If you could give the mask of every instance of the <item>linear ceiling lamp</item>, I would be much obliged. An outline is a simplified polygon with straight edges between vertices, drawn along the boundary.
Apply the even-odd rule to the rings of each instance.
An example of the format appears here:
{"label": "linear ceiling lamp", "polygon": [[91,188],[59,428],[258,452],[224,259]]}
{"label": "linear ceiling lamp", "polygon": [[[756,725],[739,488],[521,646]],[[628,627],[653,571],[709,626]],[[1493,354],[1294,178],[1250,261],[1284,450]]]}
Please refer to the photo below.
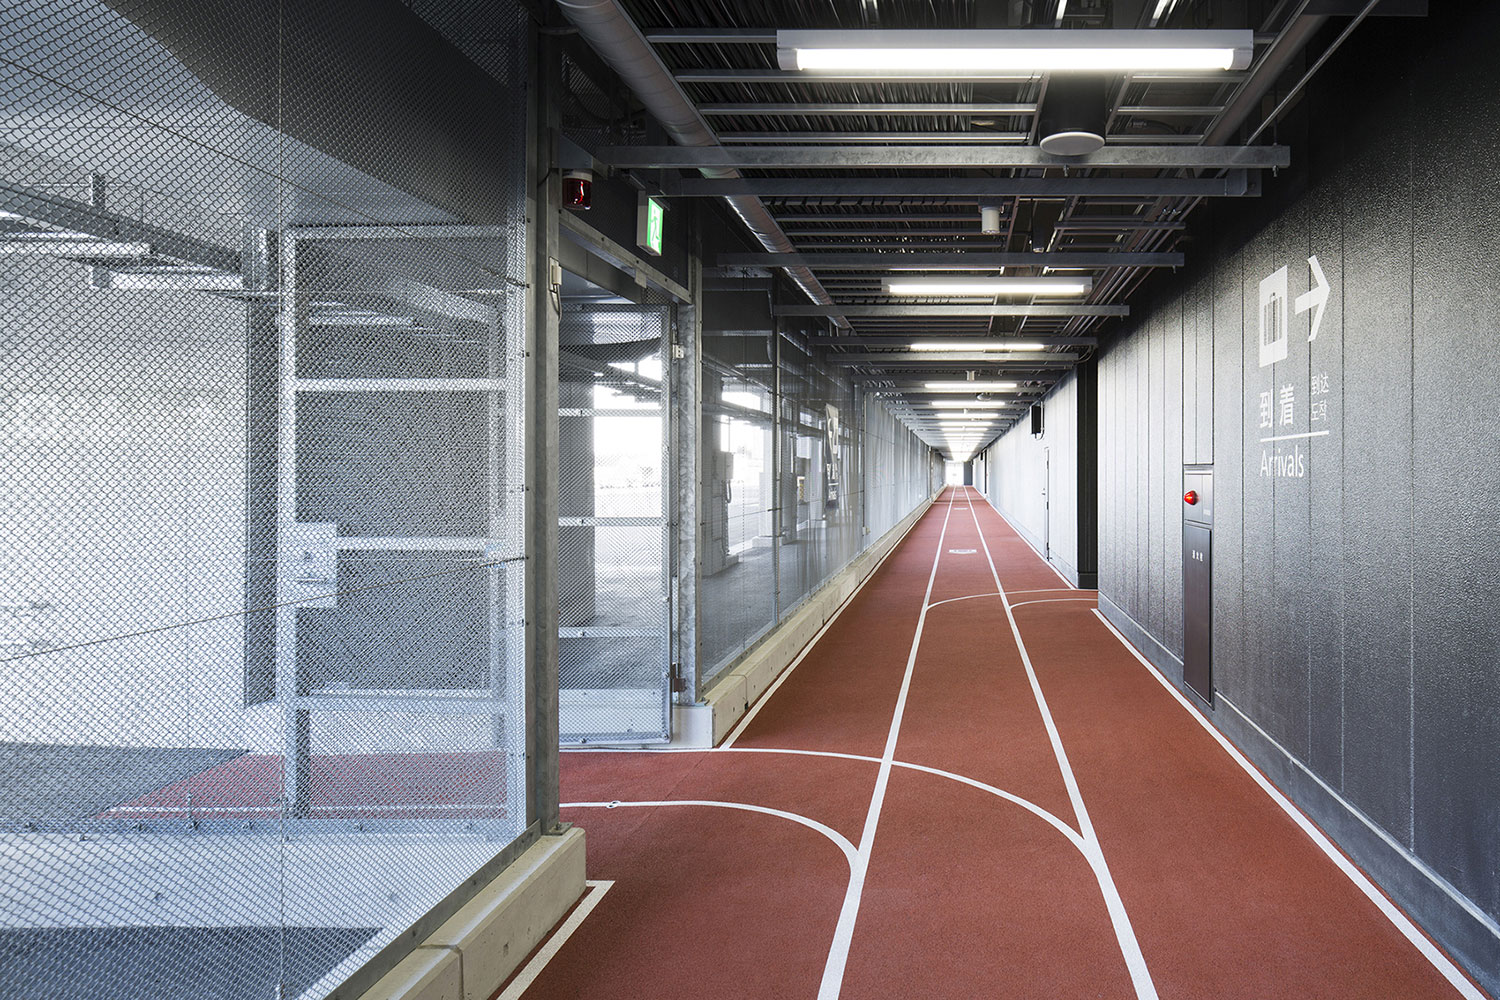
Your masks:
{"label": "linear ceiling lamp", "polygon": [[1092,289],[1092,278],[1076,277],[1000,277],[983,279],[924,279],[916,278],[891,279],[883,282],[883,290],[887,295],[914,297],[972,298],[986,298],[1041,295],[1058,296],[1076,296],[1088,294]]}
{"label": "linear ceiling lamp", "polygon": [[968,381],[930,381],[925,383],[925,390],[932,392],[987,392],[997,390],[1017,389],[1017,383],[1004,381],[992,381],[970,380]]}
{"label": "linear ceiling lamp", "polygon": [[976,339],[965,341],[921,341],[912,343],[909,349],[913,351],[940,352],[1001,352],[1005,351],[1028,352],[1043,351],[1046,345],[1034,342],[1014,342]]}
{"label": "linear ceiling lamp", "polygon": [[935,400],[919,404],[926,407],[945,409],[963,409],[966,413],[983,414],[992,414],[997,415],[1002,411],[993,407],[993,403],[961,401],[955,400]]}
{"label": "linear ceiling lamp", "polygon": [[777,32],[778,61],[783,70],[881,75],[931,75],[938,78],[1005,78],[1046,73],[1243,70],[1249,66],[1253,52],[1252,30],[1057,30],[1044,29],[940,30],[781,30]]}

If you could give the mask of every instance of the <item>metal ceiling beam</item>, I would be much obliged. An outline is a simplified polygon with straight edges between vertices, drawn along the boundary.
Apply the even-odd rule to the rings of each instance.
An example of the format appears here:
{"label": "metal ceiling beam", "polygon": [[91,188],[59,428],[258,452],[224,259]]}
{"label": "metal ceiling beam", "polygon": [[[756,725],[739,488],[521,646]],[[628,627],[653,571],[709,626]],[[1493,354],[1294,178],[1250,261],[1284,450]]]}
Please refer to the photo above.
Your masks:
{"label": "metal ceiling beam", "polygon": [[[860,228],[848,229],[786,230],[788,236],[794,238],[841,238],[904,237],[965,237],[982,238],[999,246],[1006,243],[992,234],[987,234],[976,229],[922,229]],[[978,227],[978,220],[962,219],[963,224]],[[829,218],[827,222],[842,222],[843,220]]]}
{"label": "metal ceiling beam", "polygon": [[238,249],[191,238],[171,229],[156,226],[85,203],[42,192],[8,181],[0,184],[0,211],[14,215],[28,223],[96,237],[103,243],[119,244],[128,242],[146,244],[154,254],[228,273],[239,273],[243,266]]}
{"label": "metal ceiling beam", "polygon": [[[810,346],[828,347],[905,347],[914,341],[932,337],[925,328],[920,331],[897,335],[879,336],[815,336],[806,338]],[[1039,343],[1049,347],[1060,346],[1089,347],[1097,346],[1098,337],[1067,337],[1007,335],[994,336],[969,334],[942,338],[960,341],[969,338],[976,342],[991,343],[1003,342],[1007,339],[1025,343]]]}
{"label": "metal ceiling beam", "polygon": [[1010,304],[838,304],[832,306],[789,304],[773,306],[773,315],[797,317],[828,317],[832,316],[861,317],[987,316],[1120,317],[1129,316],[1129,307],[1125,305],[1037,304],[1016,305]]}
{"label": "metal ceiling beam", "polygon": [[776,44],[776,30],[755,28],[663,28],[646,30],[644,34],[647,41],[656,44]]}
{"label": "metal ceiling beam", "polygon": [[[718,141],[707,121],[699,112],[618,0],[571,0],[559,8],[578,31],[581,38],[610,66],[673,140],[687,146],[714,146]],[[728,206],[766,251],[789,252],[795,248],[762,202],[752,197],[732,197]],[[788,269],[787,275],[813,302],[830,303],[832,298],[818,283],[815,275],[803,268]],[[714,178],[738,178],[736,171],[710,170],[703,172]]]}
{"label": "metal ceiling beam", "polygon": [[1153,115],[1176,116],[1215,116],[1223,109],[1221,105],[1164,105],[1160,106],[1140,105],[1117,106],[1112,113],[1119,115],[1149,116]]}
{"label": "metal ceiling beam", "polygon": [[718,255],[717,266],[780,267],[799,265],[814,269],[870,270],[884,273],[896,266],[913,269],[955,267],[978,270],[1018,266],[1033,266],[1057,268],[1096,268],[1129,267],[1133,268],[1180,267],[1185,263],[1185,255],[1180,252],[1006,252],[950,252],[904,254],[851,252],[810,254],[732,253]]}
{"label": "metal ceiling beam", "polygon": [[1081,354],[1068,352],[1044,353],[1032,351],[1007,353],[992,352],[902,352],[889,351],[834,354],[827,355],[827,362],[842,366],[879,367],[886,364],[905,368],[914,365],[982,365],[988,368],[1002,368],[1015,365],[1028,366],[1072,366],[1081,358]]}
{"label": "metal ceiling beam", "polygon": [[[887,382],[895,384],[884,389],[876,387],[869,391],[875,392],[884,391],[911,396],[930,397],[934,400],[950,400],[961,393],[936,392],[924,388],[926,382],[935,380],[931,373],[896,374],[890,373],[875,374],[850,371],[846,376],[852,380],[864,382]],[[1034,377],[1027,378],[1012,372],[1006,373],[1006,380],[1021,382],[1016,389],[1000,390],[975,389],[975,394],[1002,397],[997,401],[1003,404],[1010,397],[1045,393],[1061,376],[1058,372],[1038,372]]]}
{"label": "metal ceiling beam", "polygon": [[835,233],[819,234],[836,242],[800,242],[799,249],[811,251],[838,251],[854,249],[867,250],[896,250],[931,251],[955,249],[999,250],[1008,244],[1002,239],[992,238],[988,240],[914,242],[910,239],[874,241],[867,237],[852,237],[859,242],[852,242],[848,239],[839,239],[841,234]]}
{"label": "metal ceiling beam", "polygon": [[978,215],[971,210],[959,212],[923,213],[889,212],[881,213],[844,213],[784,214],[776,216],[780,223],[849,223],[894,222],[912,223],[917,222],[956,222],[978,225]]}
{"label": "metal ceiling beam", "polygon": [[1011,177],[756,178],[723,180],[691,178],[662,180],[662,193],[668,197],[754,197],[785,200],[825,197],[864,198],[903,197],[1054,198],[1113,196],[1149,199],[1259,196],[1261,187],[1259,174],[1233,168],[1218,178]]}
{"label": "metal ceiling beam", "polygon": [[763,144],[797,143],[810,145],[833,143],[885,143],[898,142],[936,144],[944,143],[987,144],[1005,143],[1020,144],[1029,141],[1029,132],[997,132],[993,131],[945,132],[845,131],[743,131],[718,133],[724,143]]}
{"label": "metal ceiling beam", "polygon": [[1034,146],[1003,147],[947,146],[815,147],[796,145],[781,147],[763,146],[747,148],[708,146],[622,146],[598,148],[595,159],[619,168],[672,169],[731,168],[741,169],[1028,168],[1056,167],[1089,168],[1200,169],[1238,167],[1263,169],[1286,167],[1291,163],[1288,146],[1105,146],[1096,152],[1079,156],[1056,156]]}
{"label": "metal ceiling beam", "polygon": [[[998,247],[1005,245],[1005,241],[973,229],[929,229],[867,228],[826,229],[786,229],[787,235],[794,239],[871,239],[900,237],[930,239],[936,237],[963,238],[966,242],[959,245],[970,246],[973,240],[983,240]],[[1057,223],[1052,227],[1057,233],[1100,234],[1102,239],[1109,243],[1118,238],[1117,234],[1132,231],[1183,231],[1187,224],[1179,222],[1140,222],[1133,223]],[[960,220],[967,225],[978,225],[967,220]],[[839,219],[826,219],[831,223],[844,221]]]}
{"label": "metal ceiling beam", "polygon": [[[846,73],[725,67],[681,69],[674,76],[679,84],[720,83],[787,83],[816,84],[848,82],[874,83],[943,83],[934,79],[931,74],[906,74],[886,72],[856,72]],[[1140,82],[1159,81],[1196,82],[1215,87],[1243,82],[1248,76],[1248,72],[1196,71],[1165,70],[1131,73],[1132,80]],[[986,76],[984,83],[1004,80],[1027,81],[1039,79],[1041,74],[1019,72],[1009,76]]]}
{"label": "metal ceiling beam", "polygon": [[1035,114],[1035,103],[975,102],[948,102],[944,103],[898,102],[877,103],[865,102],[767,102],[763,103],[724,103],[699,105],[699,112],[707,116],[763,115],[768,116],[852,115],[1004,115],[1009,114],[1024,115]]}

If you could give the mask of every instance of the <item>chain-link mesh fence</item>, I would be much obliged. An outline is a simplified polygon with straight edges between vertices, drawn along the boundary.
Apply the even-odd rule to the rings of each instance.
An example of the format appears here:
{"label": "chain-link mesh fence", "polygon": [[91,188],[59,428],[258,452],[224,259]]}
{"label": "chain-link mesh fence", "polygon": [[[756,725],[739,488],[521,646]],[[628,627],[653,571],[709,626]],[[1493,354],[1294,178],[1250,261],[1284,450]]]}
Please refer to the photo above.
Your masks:
{"label": "chain-link mesh fence", "polygon": [[[700,535],[697,546],[701,574],[699,632],[702,663],[717,666],[763,634],[776,620],[776,529],[775,420],[773,411],[776,389],[774,334],[770,330],[724,333],[706,329],[702,343],[702,421],[699,462]],[[715,317],[707,321],[717,326],[726,326]]]}
{"label": "chain-link mesh fence", "polygon": [[565,277],[559,333],[559,548],[558,552],[560,728],[563,743],[658,742],[668,738],[670,606],[668,600],[668,470],[666,451],[669,410],[664,358],[670,314],[667,306],[637,306],[570,274]]}
{"label": "chain-link mesh fence", "polygon": [[862,550],[933,493],[930,449],[838,369],[826,367],[801,347],[805,333],[778,336],[773,329],[746,329],[747,317],[757,314],[740,300],[708,301],[709,306],[739,311],[732,317],[705,314],[702,381],[703,411],[700,464],[700,654],[704,686]]}
{"label": "chain-link mesh fence", "polygon": [[405,8],[21,0],[8,6],[0,31],[0,710],[0,879],[0,996],[23,998],[323,998],[481,868],[496,861],[526,828],[522,558],[525,227],[525,20],[509,1],[469,6],[452,33],[483,49],[482,71]]}

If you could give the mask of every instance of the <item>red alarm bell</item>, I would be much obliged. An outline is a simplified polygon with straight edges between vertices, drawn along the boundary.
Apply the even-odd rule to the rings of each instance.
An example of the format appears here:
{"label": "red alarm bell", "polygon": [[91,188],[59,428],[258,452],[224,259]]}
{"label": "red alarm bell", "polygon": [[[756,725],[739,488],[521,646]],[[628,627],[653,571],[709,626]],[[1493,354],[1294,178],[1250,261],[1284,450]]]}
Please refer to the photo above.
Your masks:
{"label": "red alarm bell", "polygon": [[576,211],[588,211],[591,207],[593,174],[588,170],[569,170],[564,175],[564,187],[563,198],[566,206]]}
{"label": "red alarm bell", "polygon": [[1196,505],[1198,501],[1199,497],[1196,491],[1192,490],[1188,490],[1183,497],[1184,502],[1189,505]]}

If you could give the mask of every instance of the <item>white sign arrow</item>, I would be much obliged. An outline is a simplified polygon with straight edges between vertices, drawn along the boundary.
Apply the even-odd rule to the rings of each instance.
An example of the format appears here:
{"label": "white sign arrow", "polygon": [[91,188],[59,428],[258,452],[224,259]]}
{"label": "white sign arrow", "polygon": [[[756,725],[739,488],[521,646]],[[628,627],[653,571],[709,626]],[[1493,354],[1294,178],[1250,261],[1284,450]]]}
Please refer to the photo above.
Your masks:
{"label": "white sign arrow", "polygon": [[1329,295],[1330,288],[1316,255],[1307,258],[1314,286],[1309,291],[1298,296],[1294,303],[1294,309],[1299,314],[1310,309],[1314,310],[1311,322],[1311,329],[1308,341],[1316,340]]}

